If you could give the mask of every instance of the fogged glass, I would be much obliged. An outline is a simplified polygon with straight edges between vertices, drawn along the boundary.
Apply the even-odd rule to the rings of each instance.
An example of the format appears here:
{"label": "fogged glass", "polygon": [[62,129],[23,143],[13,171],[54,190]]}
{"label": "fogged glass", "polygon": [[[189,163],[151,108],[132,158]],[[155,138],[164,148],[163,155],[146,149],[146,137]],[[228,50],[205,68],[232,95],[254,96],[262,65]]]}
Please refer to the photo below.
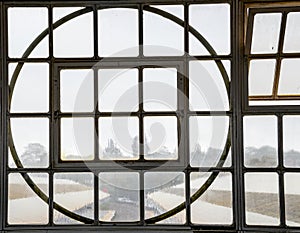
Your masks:
{"label": "fogged glass", "polygon": [[[143,15],[144,23],[143,28],[144,26],[144,55],[149,56],[178,56],[183,55],[184,51],[184,27],[180,26],[174,22],[164,17],[154,13],[144,10]],[[176,7],[176,12],[183,11],[183,6],[174,6],[173,9],[174,11]]]}
{"label": "fogged glass", "polygon": [[60,73],[60,107],[62,112],[92,112],[94,109],[94,86],[93,71],[89,69],[80,69],[76,70],[62,70]]}
{"label": "fogged glass", "polygon": [[99,151],[100,159],[107,160],[119,160],[138,159],[139,155],[139,148],[140,144],[139,139],[139,119],[136,117],[103,117],[99,119]]}
{"label": "fogged glass", "polygon": [[[27,168],[29,167],[42,168],[47,167],[49,163],[49,122],[48,118],[11,118],[10,121],[11,126],[12,138],[16,151],[15,151],[23,166]],[[14,168],[14,162],[10,160],[9,166]]]}
{"label": "fogged glass", "polygon": [[290,94],[299,95],[300,93],[300,83],[299,74],[298,76],[300,69],[300,59],[283,59],[282,61],[280,75],[278,90],[278,94],[281,95],[286,95]]}
{"label": "fogged glass", "polygon": [[125,222],[140,221],[140,214],[139,181],[139,174],[135,172],[113,172],[109,173],[99,173],[99,215],[100,221],[111,222]]}
{"label": "fogged glass", "polygon": [[277,166],[278,162],[277,156],[278,158],[277,139],[277,120],[275,116],[245,116],[244,119],[244,160],[245,166],[252,167],[273,167]]}
{"label": "fogged glass", "polygon": [[[60,26],[54,29],[53,36],[53,41],[54,57],[93,57],[93,47],[94,43],[93,36],[93,13],[86,13],[68,21],[64,23]],[[54,19],[58,19],[72,12],[77,10],[79,8],[57,7],[53,9],[53,15]]]}
{"label": "fogged glass", "polygon": [[[204,4],[198,5],[194,5],[190,5],[190,17],[189,21],[190,25],[194,28],[201,34],[214,50],[218,54],[226,55],[230,53],[230,4]],[[209,55],[208,51],[198,39],[190,33],[190,41],[189,39],[190,47],[190,53],[193,55]]]}
{"label": "fogged glass", "polygon": [[272,95],[273,86],[274,84],[274,80],[275,68],[276,60],[266,59],[262,59],[264,60],[251,60],[249,70],[248,81],[249,89],[249,96],[262,95]]}
{"label": "fogged glass", "polygon": [[[193,223],[198,224],[221,224],[230,225],[233,220],[232,197],[232,177],[230,173],[221,172],[213,182],[211,186],[191,205],[191,219]],[[208,180],[212,173],[203,173],[193,172],[190,177],[191,179],[191,195],[195,194],[205,183]]]}
{"label": "fogged glass", "polygon": [[[44,225],[48,223],[48,204],[43,201],[30,187],[25,181],[21,174],[17,173],[10,173],[8,176],[8,224],[35,224]],[[42,173],[37,173],[33,174],[31,173],[26,175],[45,195],[48,195],[48,174]]]}
{"label": "fogged glass", "polygon": [[283,142],[284,162],[284,166],[289,167],[300,167],[300,146],[299,142],[300,128],[300,116],[284,116],[283,119]]}
{"label": "fogged glass", "polygon": [[[22,57],[26,50],[30,45],[42,32],[48,28],[48,9],[45,7],[36,7],[32,8],[26,7],[14,7],[12,8],[8,8],[8,49],[9,57],[18,58]],[[48,45],[49,39],[47,35],[37,46],[30,55],[29,57],[39,57],[43,58],[48,57],[49,53]]]}
{"label": "fogged glass", "polygon": [[60,134],[61,138],[61,152],[60,156],[61,160],[92,160],[94,157],[94,118],[84,118],[78,117],[80,118],[61,118],[61,130]]}
{"label": "fogged glass", "polygon": [[292,12],[287,15],[287,21],[285,34],[283,50],[284,52],[289,53],[300,52],[300,46],[299,42],[300,38],[300,13],[298,12]]}
{"label": "fogged glass", "polygon": [[145,130],[144,139],[144,151],[145,159],[150,160],[166,160],[166,159],[170,160],[178,158],[178,137],[177,122],[177,118],[169,116],[170,117],[144,117],[144,132]]}
{"label": "fogged glass", "polygon": [[177,111],[177,70],[174,68],[154,68],[152,69],[144,69],[143,80],[143,98],[144,110],[149,111]]}
{"label": "fogged glass", "polygon": [[[94,213],[94,177],[92,173],[85,173],[80,172],[76,173],[54,173],[54,202],[71,211],[81,216],[93,219]],[[82,222],[79,222],[69,217],[68,217],[56,210],[55,209],[53,219],[55,224],[82,224]]]}
{"label": "fogged glass", "polygon": [[299,212],[300,204],[299,200],[300,194],[300,189],[299,184],[300,174],[298,173],[285,173],[284,176],[284,181],[285,187],[284,191],[285,195],[285,204],[286,224],[289,226],[295,226],[299,227],[300,225],[300,221]]}
{"label": "fogged glass", "polygon": [[118,57],[123,56],[137,56],[139,51],[138,44],[138,10],[134,9],[126,9],[116,8],[114,9],[103,9],[98,11],[98,27],[99,25],[98,33],[99,55],[103,57],[108,56]]}
{"label": "fogged glass", "polygon": [[100,69],[98,75],[98,85],[99,95],[98,97],[99,111],[110,112],[134,112],[138,110],[139,101],[138,71],[137,69]]}
{"label": "fogged glass", "polygon": [[[189,91],[190,109],[194,111],[220,111],[229,110],[229,99],[225,84],[225,81],[218,67],[214,61],[193,61],[189,63]],[[228,72],[226,73],[230,76]]]}
{"label": "fogged glass", "polygon": [[[18,76],[13,90],[10,108],[11,112],[47,112],[49,109],[49,63],[25,63],[22,68],[20,73]],[[10,88],[14,87],[11,82],[12,81],[12,77],[16,67],[16,64],[13,63],[9,65],[9,76]]]}
{"label": "fogged glass", "polygon": [[[147,172],[144,177],[145,187],[144,191],[145,193],[145,218],[148,219],[162,214],[172,209],[185,201],[185,192],[184,173],[178,172]],[[186,220],[186,216],[185,209],[177,214],[170,217],[162,221],[158,222],[158,224],[184,224]]]}
{"label": "fogged glass", "polygon": [[[230,141],[229,128],[229,118],[225,116],[202,116],[200,117],[190,117],[189,125],[189,129],[190,137],[189,135],[190,147],[190,165],[194,167],[200,166],[203,167],[209,167],[216,166],[220,162],[220,158],[224,151],[228,136]],[[227,156],[227,160],[230,160],[231,152]],[[225,164],[230,166],[230,164]]]}
{"label": "fogged glass", "polygon": [[245,191],[246,223],[249,225],[279,225],[280,221],[279,216],[279,206],[278,175],[275,173],[245,173]]}
{"label": "fogged glass", "polygon": [[282,14],[280,13],[259,13],[254,16],[253,33],[252,38],[251,53],[255,54],[272,53],[277,53],[278,50],[279,36],[281,21]]}

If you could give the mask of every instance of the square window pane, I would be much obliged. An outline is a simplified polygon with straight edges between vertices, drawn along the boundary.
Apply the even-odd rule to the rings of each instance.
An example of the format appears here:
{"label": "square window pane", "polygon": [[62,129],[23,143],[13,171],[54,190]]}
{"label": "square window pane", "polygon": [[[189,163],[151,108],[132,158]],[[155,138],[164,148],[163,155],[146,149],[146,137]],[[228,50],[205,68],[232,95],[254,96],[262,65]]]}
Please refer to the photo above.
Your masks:
{"label": "square window pane", "polygon": [[[93,219],[94,215],[94,177],[92,173],[85,173],[80,172],[76,173],[54,173],[54,202],[71,211],[79,215],[89,218]],[[54,224],[81,224],[83,223],[75,220],[66,216],[58,211],[54,210]]]}
{"label": "square window pane", "polygon": [[143,78],[143,94],[144,92],[143,99],[144,111],[177,111],[177,92],[178,94],[177,85],[177,70],[174,68],[154,68],[152,69],[144,69]]}
{"label": "square window pane", "polygon": [[168,117],[144,117],[144,128],[145,132],[144,137],[144,151],[145,159],[150,160],[174,160],[178,158],[178,139],[177,118],[172,116]]}
{"label": "square window pane", "polygon": [[107,160],[127,160],[138,159],[139,155],[139,121],[137,117],[103,117],[99,119],[99,151],[100,159]]}
{"label": "square window pane", "polygon": [[101,221],[110,222],[125,222],[140,221],[140,199],[139,194],[140,190],[139,183],[139,174],[135,172],[113,172],[109,173],[99,173],[99,191],[100,195],[99,206],[99,217]]}
{"label": "square window pane", "polygon": [[[211,186],[191,205],[191,219],[193,223],[198,224],[222,224],[228,225],[232,224],[233,220],[232,197],[232,177],[230,173],[221,172],[213,182]],[[191,195],[193,195],[197,190],[203,186],[205,182],[209,179],[212,173],[203,173],[193,172],[190,177],[191,179]]]}
{"label": "square window pane", "polygon": [[94,109],[94,86],[93,71],[88,69],[80,69],[76,70],[62,70],[60,73],[60,106],[62,112],[92,112]]}
{"label": "square window pane", "polygon": [[139,51],[138,43],[138,10],[134,9],[128,9],[116,8],[114,9],[103,9],[98,11],[98,27],[99,25],[98,33],[99,55],[103,57],[110,56],[116,57],[129,56],[137,56]]}
{"label": "square window pane", "polygon": [[249,225],[279,225],[280,222],[279,217],[279,198],[278,175],[275,173],[245,173],[245,192],[246,200],[245,198],[246,212],[246,223]]}
{"label": "square window pane", "polygon": [[280,77],[278,87],[278,94],[281,95],[300,95],[300,83],[299,74],[298,76],[300,69],[300,59],[283,59],[282,62],[281,66]]}
{"label": "square window pane", "polygon": [[300,13],[298,12],[292,12],[287,15],[287,21],[285,34],[283,50],[284,52],[289,53],[300,52],[300,47],[299,43],[300,37]]}
{"label": "square window pane", "polygon": [[274,116],[245,116],[244,119],[244,162],[246,166],[251,167],[276,167],[278,163],[277,136],[277,118]]}
{"label": "square window pane", "polygon": [[101,69],[98,73],[98,85],[99,95],[98,99],[99,105],[99,111],[110,112],[136,112],[139,106],[138,99],[139,94],[138,74],[138,69]]}
{"label": "square window pane", "polygon": [[69,161],[84,160],[90,160],[94,159],[94,135],[95,131],[94,124],[94,118],[83,118],[61,118],[61,152],[60,156],[61,160]]}

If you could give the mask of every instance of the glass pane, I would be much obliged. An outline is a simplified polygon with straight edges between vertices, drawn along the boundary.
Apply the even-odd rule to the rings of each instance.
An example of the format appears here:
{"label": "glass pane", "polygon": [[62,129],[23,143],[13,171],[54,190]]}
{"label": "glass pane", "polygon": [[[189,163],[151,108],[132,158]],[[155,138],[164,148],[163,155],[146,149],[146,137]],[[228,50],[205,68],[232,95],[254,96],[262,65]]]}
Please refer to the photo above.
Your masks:
{"label": "glass pane", "polygon": [[[199,166],[204,167],[209,167],[216,166],[219,161],[222,154],[225,148],[226,143],[229,129],[229,118],[225,116],[203,116],[201,117],[190,117],[189,126],[190,140],[190,165],[195,167]],[[230,157],[230,153],[227,157],[227,161]]]}
{"label": "glass pane", "polygon": [[[11,103],[11,112],[47,112],[49,107],[49,65],[46,63],[25,63],[17,79],[13,92]],[[9,64],[9,72],[10,82],[14,71],[15,64]],[[11,89],[13,84],[10,84]]]}
{"label": "glass pane", "polygon": [[32,167],[40,168],[47,167],[49,163],[49,120],[46,118],[11,118],[11,123],[12,137],[17,154],[23,166],[27,168]]}
{"label": "glass pane", "polygon": [[[177,56],[183,55],[184,51],[184,29],[183,27],[164,17],[144,10],[144,54],[147,56],[174,56],[179,55]],[[176,11],[183,11],[183,6],[173,6],[179,10]]]}
{"label": "glass pane", "polygon": [[284,160],[284,165],[287,167],[300,167],[300,146],[299,142],[300,128],[300,116],[284,116],[283,119],[283,140]]}
{"label": "glass pane", "polygon": [[274,167],[278,165],[277,158],[277,118],[274,116],[245,116],[244,119],[244,162],[246,166],[251,167]]}
{"label": "glass pane", "polygon": [[284,177],[285,189],[284,191],[285,195],[285,206],[286,220],[286,224],[289,226],[295,226],[299,227],[300,225],[300,219],[299,214],[300,204],[299,200],[300,194],[300,189],[299,185],[300,175],[299,173],[285,173]]}
{"label": "glass pane", "polygon": [[99,72],[98,86],[99,92],[98,102],[99,102],[99,111],[115,112],[122,112],[126,111],[129,112],[133,112],[137,111],[139,106],[138,91],[138,69],[100,69]]}
{"label": "glass pane", "polygon": [[279,96],[280,95],[295,94],[299,95],[300,93],[300,81],[299,77],[300,65],[300,59],[283,59],[282,62],[280,76],[278,91]]}
{"label": "glass pane", "polygon": [[143,84],[143,88],[144,98],[143,102],[144,106],[144,110],[149,111],[177,111],[177,70],[174,68],[155,68],[153,69],[144,69]]}
{"label": "glass pane", "polygon": [[139,51],[138,44],[138,11],[134,9],[106,9],[98,11],[98,24],[99,28],[98,32],[99,54],[101,57],[107,56],[112,56],[116,57],[125,56],[137,56]]}
{"label": "glass pane", "polygon": [[182,20],[184,20],[184,10],[182,5],[151,5],[151,7],[158,9],[173,15],[178,18]]}
{"label": "glass pane", "polygon": [[[198,31],[208,42],[216,52],[218,54],[230,54],[230,4],[202,4],[200,5],[190,5],[190,25]],[[190,53],[193,55],[209,55],[208,51],[203,47],[202,43],[190,34]]]}
{"label": "glass pane", "polygon": [[[93,57],[93,47],[94,43],[93,36],[93,13],[86,13],[68,21],[60,26],[54,30],[53,35],[53,41],[54,57]],[[63,15],[65,15],[72,11],[76,10],[77,8],[73,9],[61,7],[53,9],[53,18],[59,18]]]}
{"label": "glass pane", "polygon": [[272,53],[277,53],[278,50],[279,36],[281,21],[281,13],[260,13],[262,14],[257,14],[254,16],[254,20],[252,40],[251,53],[255,54]]}
{"label": "glass pane", "polygon": [[[185,194],[184,173],[174,172],[147,172],[144,177],[145,187],[145,219],[160,215],[172,209],[181,203],[185,202]],[[185,209],[177,214],[165,220],[158,222],[158,224],[182,224],[186,222],[185,213]]]}
{"label": "glass pane", "polygon": [[191,61],[189,68],[189,91],[190,109],[194,111],[216,111],[229,110],[229,101],[226,88],[223,77],[220,72],[217,65],[214,61]]}
{"label": "glass pane", "polygon": [[288,14],[287,18],[287,22],[285,34],[283,51],[287,53],[291,52],[292,53],[296,52],[300,52],[300,46],[299,42],[300,38],[300,13],[298,12],[292,12]]}
{"label": "glass pane", "polygon": [[[139,174],[134,172],[116,172],[112,173],[99,173],[99,189],[100,194],[99,207],[99,217],[101,221],[112,222],[121,222],[140,221],[140,213],[139,182]],[[105,198],[103,197],[108,196]]]}
{"label": "glass pane", "polygon": [[[11,173],[8,177],[8,223],[11,224],[43,224],[43,225],[48,223],[48,206],[30,187],[25,181],[21,174],[17,173]],[[27,174],[37,187],[42,190],[44,194],[48,195],[48,174],[42,173],[35,174]]]}
{"label": "glass pane", "polygon": [[[94,213],[94,189],[93,191],[94,183],[94,177],[92,173],[78,173],[54,173],[54,202],[75,213],[81,216],[93,219]],[[55,210],[54,213],[54,223],[59,224],[82,224],[82,223],[70,218],[59,212]]]}
{"label": "glass pane", "polygon": [[[224,224],[228,225],[232,223],[233,219],[232,200],[232,177],[230,173],[220,173],[214,181],[212,185],[206,190],[204,194],[191,205],[191,219],[193,223],[200,224]],[[200,173],[193,172],[191,175],[191,196],[201,187],[202,187],[212,173]]]}
{"label": "glass pane", "polygon": [[279,206],[278,175],[275,173],[245,173],[245,193],[246,197],[245,201],[246,207],[246,223],[250,225],[279,225],[280,222],[279,217]]}
{"label": "glass pane", "polygon": [[138,159],[139,155],[139,121],[137,117],[103,117],[99,119],[99,144],[100,142],[99,154],[101,159],[110,160],[117,160]]}
{"label": "glass pane", "polygon": [[276,60],[262,59],[264,60],[251,60],[249,70],[248,85],[249,83],[249,96],[262,95],[272,95],[272,93],[274,81],[275,68]]}
{"label": "glass pane", "polygon": [[92,112],[94,109],[94,86],[93,71],[88,69],[80,69],[76,70],[62,70],[60,73],[60,104],[62,112]]}
{"label": "glass pane", "polygon": [[[8,48],[9,56],[15,58],[20,58],[25,51],[36,38],[40,33],[48,28],[48,8],[33,7],[35,8],[13,7],[15,8],[8,8]],[[49,53],[48,44],[49,40],[47,35],[37,46],[34,50],[29,57],[48,57]]]}
{"label": "glass pane", "polygon": [[61,121],[61,154],[60,156],[62,160],[90,160],[94,159],[94,118],[62,118]]}
{"label": "glass pane", "polygon": [[163,160],[170,159],[170,160],[178,158],[178,140],[177,121],[177,117],[144,117],[144,128],[145,132],[144,139],[144,151],[145,159],[152,160]]}

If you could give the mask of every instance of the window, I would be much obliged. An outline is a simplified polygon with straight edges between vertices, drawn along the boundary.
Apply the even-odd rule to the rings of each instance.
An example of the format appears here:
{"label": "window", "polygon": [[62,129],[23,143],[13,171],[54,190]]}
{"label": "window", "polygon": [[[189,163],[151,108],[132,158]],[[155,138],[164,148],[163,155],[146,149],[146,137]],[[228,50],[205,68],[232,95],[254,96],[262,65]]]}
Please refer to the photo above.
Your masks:
{"label": "window", "polygon": [[139,232],[252,232],[265,231],[296,232],[300,230],[299,205],[300,191],[297,184],[300,172],[300,147],[296,136],[300,133],[299,80],[298,74],[299,52],[300,2],[243,0],[197,1],[141,1],[23,1],[5,1],[1,3],[0,43],[1,61],[1,137],[0,222],[1,232],[43,231],[56,232],[60,231]]}

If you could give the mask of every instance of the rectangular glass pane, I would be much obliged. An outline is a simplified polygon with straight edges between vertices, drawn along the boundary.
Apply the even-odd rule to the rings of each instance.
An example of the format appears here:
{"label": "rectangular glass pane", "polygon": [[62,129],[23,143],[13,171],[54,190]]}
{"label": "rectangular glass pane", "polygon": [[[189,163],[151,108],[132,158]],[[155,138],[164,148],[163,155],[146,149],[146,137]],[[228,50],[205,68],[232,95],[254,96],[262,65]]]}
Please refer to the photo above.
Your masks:
{"label": "rectangular glass pane", "polygon": [[274,116],[245,116],[244,119],[244,162],[246,166],[251,167],[273,167],[277,166],[278,162],[277,137],[277,118]]}
{"label": "rectangular glass pane", "polygon": [[300,13],[298,12],[292,12],[287,15],[287,21],[285,34],[283,50],[284,52],[289,53],[300,52],[300,47],[299,43],[300,37]]}
{"label": "rectangular glass pane", "polygon": [[134,172],[114,172],[109,173],[99,173],[99,189],[100,195],[99,206],[99,217],[101,221],[110,222],[126,222],[139,221],[140,217],[139,178],[139,174]]}
{"label": "rectangular glass pane", "polygon": [[282,61],[280,75],[278,91],[279,96],[280,95],[300,95],[300,81],[299,77],[300,65],[300,60],[299,58],[297,59],[283,59]]}
{"label": "rectangular glass pane", "polygon": [[245,173],[245,191],[246,217],[246,223],[249,225],[279,225],[280,222],[279,217],[279,198],[278,175],[275,173]]}

